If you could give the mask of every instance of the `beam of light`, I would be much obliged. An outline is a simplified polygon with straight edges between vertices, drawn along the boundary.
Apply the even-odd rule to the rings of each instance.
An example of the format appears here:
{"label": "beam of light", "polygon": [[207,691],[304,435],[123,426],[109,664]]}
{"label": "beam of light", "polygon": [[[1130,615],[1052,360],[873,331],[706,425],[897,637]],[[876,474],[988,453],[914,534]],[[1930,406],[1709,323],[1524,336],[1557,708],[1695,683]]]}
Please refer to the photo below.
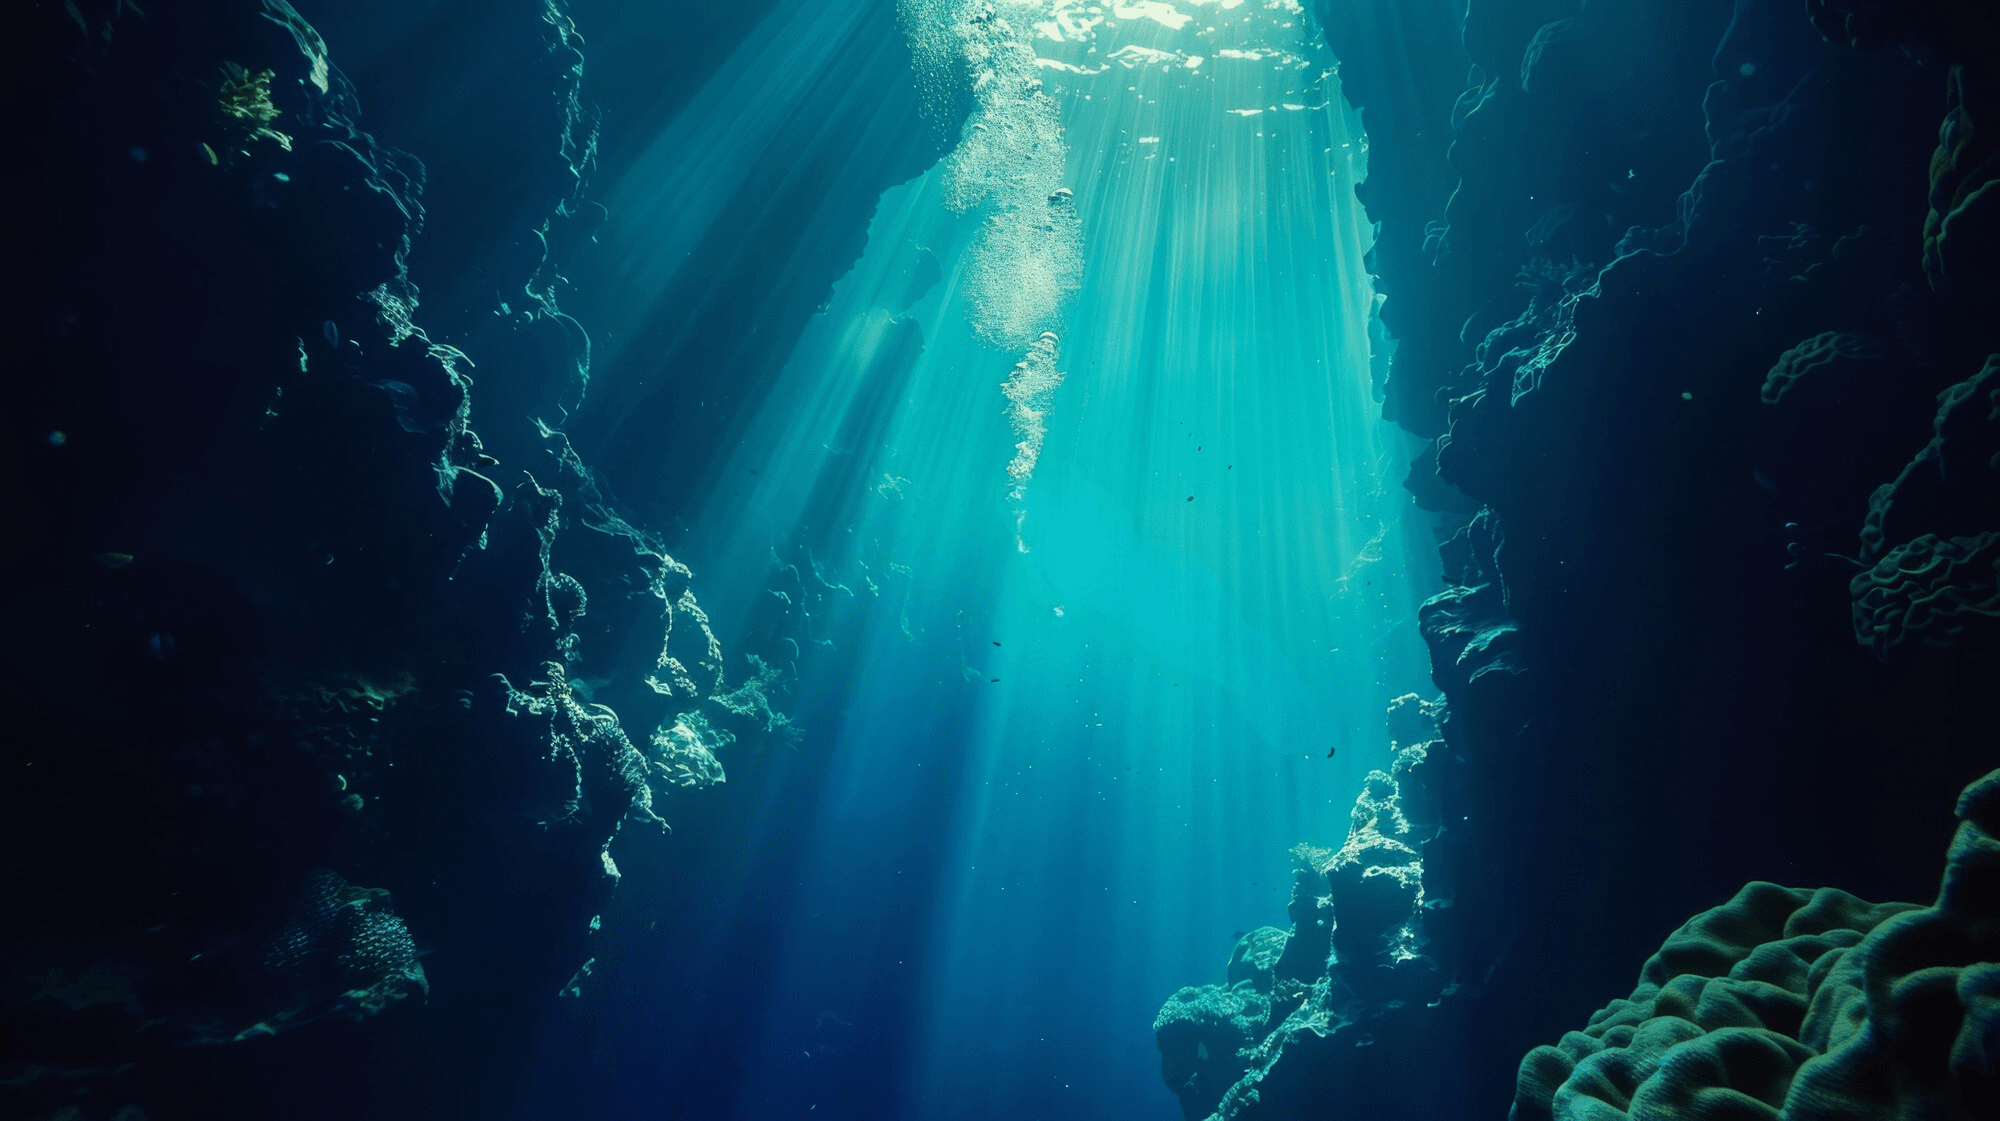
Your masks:
{"label": "beam of light", "polygon": [[[994,348],[964,306],[981,283],[982,207],[953,211],[949,168],[936,168],[881,195],[863,254],[810,325],[690,516],[689,548],[711,616],[795,679],[795,715],[828,763],[810,815],[791,823],[783,899],[771,911],[784,932],[732,1115],[900,1118],[1173,1117],[1148,1028],[1159,1003],[1179,985],[1218,980],[1236,930],[1282,920],[1291,844],[1339,845],[1362,774],[1388,760],[1383,705],[1425,681],[1414,611],[1429,586],[1429,532],[1400,489],[1409,443],[1379,420],[1370,374],[1369,226],[1353,197],[1366,142],[1339,98],[1332,59],[1298,4],[1210,0],[1116,4],[1010,0],[996,9],[1032,28],[1044,91],[1060,109],[1068,151],[1064,180],[1082,232],[1083,279],[1064,317],[1060,406],[1042,411],[1029,552],[1021,552],[1006,466],[1019,449],[999,387],[1020,357]],[[847,1068],[812,1061],[827,1016],[859,1033]],[[676,212],[663,245],[687,244]]]}

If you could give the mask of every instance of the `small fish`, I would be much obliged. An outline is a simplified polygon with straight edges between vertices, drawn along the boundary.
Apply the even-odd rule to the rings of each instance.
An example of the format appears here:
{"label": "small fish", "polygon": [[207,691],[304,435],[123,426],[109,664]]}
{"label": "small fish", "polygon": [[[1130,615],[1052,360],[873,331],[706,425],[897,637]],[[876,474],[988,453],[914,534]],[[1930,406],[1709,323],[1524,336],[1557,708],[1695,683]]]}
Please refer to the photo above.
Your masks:
{"label": "small fish", "polygon": [[1329,759],[1334,758],[1337,751],[1337,747],[1330,747],[1326,757]]}
{"label": "small fish", "polygon": [[991,679],[991,683],[999,683],[1000,679],[996,677]]}
{"label": "small fish", "polygon": [[992,645],[996,647],[1000,647],[1002,645],[1000,641],[996,640],[992,640]]}
{"label": "small fish", "polygon": [[97,553],[95,559],[110,568],[122,568],[131,564],[135,558],[131,554],[116,552]]}
{"label": "small fish", "polygon": [[1190,502],[1194,501],[1194,496],[1191,495],[1187,497],[1186,501]]}

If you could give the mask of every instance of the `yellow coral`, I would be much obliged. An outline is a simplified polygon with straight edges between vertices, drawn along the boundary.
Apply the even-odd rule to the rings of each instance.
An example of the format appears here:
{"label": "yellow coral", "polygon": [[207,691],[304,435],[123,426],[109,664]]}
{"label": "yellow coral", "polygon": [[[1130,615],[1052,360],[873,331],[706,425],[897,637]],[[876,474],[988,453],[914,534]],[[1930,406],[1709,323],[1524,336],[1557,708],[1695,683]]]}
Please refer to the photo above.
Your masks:
{"label": "yellow coral", "polygon": [[219,88],[219,106],[225,115],[246,127],[248,139],[271,138],[287,151],[291,150],[292,142],[288,135],[267,126],[283,113],[271,102],[270,83],[276,74],[268,68],[253,74],[235,62],[225,61],[222,66],[223,78]]}

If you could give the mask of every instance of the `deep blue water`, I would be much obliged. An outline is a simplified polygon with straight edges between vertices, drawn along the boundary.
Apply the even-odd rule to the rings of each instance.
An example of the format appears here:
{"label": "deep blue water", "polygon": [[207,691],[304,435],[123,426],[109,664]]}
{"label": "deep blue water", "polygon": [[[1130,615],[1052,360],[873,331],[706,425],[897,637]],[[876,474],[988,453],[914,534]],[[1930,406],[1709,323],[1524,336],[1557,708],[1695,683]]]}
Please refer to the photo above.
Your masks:
{"label": "deep blue water", "polygon": [[[1414,443],[1380,420],[1371,371],[1368,225],[1351,196],[1367,143],[1340,100],[1331,57],[1301,12],[1231,5],[1202,21],[1131,19],[1034,40],[1068,148],[1064,173],[1082,229],[1082,283],[1055,307],[1061,371],[1032,478],[1019,502],[1008,498],[1012,444],[1000,385],[1020,353],[975,338],[968,303],[982,296],[967,250],[984,213],[952,214],[937,165],[874,198],[866,246],[805,329],[776,378],[732,418],[686,509],[683,561],[733,660],[745,649],[783,667],[799,741],[743,760],[722,752],[729,785],[669,800],[671,884],[632,872],[606,921],[625,944],[596,1028],[596,1052],[637,1108],[666,1084],[694,1116],[903,1118],[1172,1117],[1149,1027],[1162,1000],[1180,985],[1215,981],[1239,932],[1284,919],[1293,844],[1339,845],[1362,773],[1388,761],[1387,701],[1426,684],[1414,616],[1434,560],[1428,519],[1399,487]],[[819,5],[772,13],[620,180],[604,190],[621,262],[611,308],[571,308],[601,334],[599,369],[654,341],[630,338],[620,317],[704,268],[703,222],[753,181],[760,145],[787,143],[812,44],[849,35],[862,11]],[[736,252],[784,254],[789,246],[750,243]],[[752,616],[767,620],[762,633],[730,634]]]}
{"label": "deep blue water", "polygon": [[65,0],[22,19],[29,189],[7,422],[9,639],[0,650],[9,743],[0,795],[0,1114],[75,1120],[628,1117],[669,1121],[1252,1121],[1610,1116],[1698,1088],[1708,1105],[1778,1118],[1993,1114],[1994,852],[1993,696],[2000,475],[1991,96],[2000,22],[1957,2],[1742,0],[437,0]]}

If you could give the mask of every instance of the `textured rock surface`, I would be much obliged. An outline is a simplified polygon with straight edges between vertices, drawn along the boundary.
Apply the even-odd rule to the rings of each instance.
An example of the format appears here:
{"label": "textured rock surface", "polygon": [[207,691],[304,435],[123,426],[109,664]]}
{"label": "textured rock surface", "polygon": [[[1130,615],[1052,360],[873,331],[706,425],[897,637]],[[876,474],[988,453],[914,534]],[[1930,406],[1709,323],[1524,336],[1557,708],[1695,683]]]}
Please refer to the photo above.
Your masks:
{"label": "textured rock surface", "polygon": [[[21,45],[47,106],[24,142],[47,155],[33,198],[32,297],[13,310],[49,376],[24,380],[9,413],[8,471],[23,499],[4,578],[22,594],[2,676],[22,751],[0,804],[12,919],[0,939],[0,997],[9,1025],[0,1101],[8,1114],[113,1117],[488,1115],[509,1100],[538,1023],[591,957],[591,933],[619,876],[609,846],[625,827],[656,828],[654,796],[720,779],[724,736],[785,733],[764,676],[732,687],[685,568],[625,519],[559,429],[588,384],[588,340],[556,303],[558,256],[592,221],[581,193],[595,156],[596,118],[582,98],[580,38],[559,1],[515,0],[483,6],[474,32],[514,92],[482,120],[523,153],[505,183],[475,183],[476,214],[446,210],[429,275],[479,274],[478,330],[435,334],[415,276],[426,245],[428,169],[363,129],[359,99],[318,29],[281,0],[183,5],[51,4],[24,18]],[[442,319],[467,311],[447,282]],[[666,734],[700,726],[699,744]]]}
{"label": "textured rock surface", "polygon": [[[1241,935],[1230,956],[1224,984],[1180,988],[1167,1002],[1153,1024],[1163,1077],[1188,1121],[1287,1117],[1312,1106],[1314,1088],[1330,1073],[1355,1078],[1378,1029],[1401,1033],[1410,1028],[1392,1015],[1421,1004],[1435,1005],[1445,984],[1426,949],[1424,871],[1417,847],[1437,826],[1411,814],[1403,790],[1415,787],[1435,741],[1435,706],[1412,695],[1396,699],[1389,712],[1391,727],[1399,737],[1390,769],[1371,771],[1350,812],[1349,832],[1339,849],[1296,846],[1288,929],[1261,927]],[[1397,1091],[1412,1108],[1423,1108],[1425,1092]],[[1350,1089],[1350,1100],[1361,1101],[1380,1086]]]}
{"label": "textured rock surface", "polygon": [[1907,464],[1896,479],[1875,491],[1861,533],[1861,560],[1869,565],[1851,580],[1856,638],[1887,660],[1907,641],[1948,648],[1970,641],[1990,642],[1995,621],[2000,619],[2000,355],[1990,356],[1978,374],[1941,392],[1932,440]]}
{"label": "textured rock surface", "polygon": [[1264,1081],[1266,1109],[1289,1082],[1299,1116],[1339,1100],[1378,1117],[1479,1116],[1508,1095],[1515,1052],[1561,1032],[1559,1009],[1591,1007],[1666,927],[1756,875],[1843,884],[1875,899],[1922,893],[1936,842],[1905,827],[1994,763],[1993,497],[1989,406],[1971,377],[2000,346],[1984,292],[1995,272],[1981,223],[1991,165],[1985,97],[1998,48],[1982,5],[1754,1],[1693,5],[1640,0],[1473,0],[1469,5],[1321,2],[1314,10],[1341,62],[1342,89],[1370,126],[1369,178],[1357,192],[1382,227],[1375,260],[1390,335],[1382,392],[1386,417],[1436,443],[1434,475],[1408,484],[1421,506],[1449,513],[1440,543],[1447,582],[1420,619],[1449,712],[1420,787],[1444,829],[1421,844],[1427,892],[1452,905],[1425,918],[1426,953],[1454,985],[1439,1007],[1379,1018],[1368,1053],[1375,1069],[1424,1069],[1448,1030],[1468,1042],[1443,1060],[1464,1082],[1388,1094],[1369,1070],[1332,1050],[1278,1063]]}
{"label": "textured rock surface", "polygon": [[1933,905],[1867,903],[1838,889],[1798,890],[1761,882],[1746,885],[1730,902],[1691,919],[1648,961],[1630,998],[1614,1001],[1555,1045],[1535,1048],[1522,1062],[1512,1116],[1515,1121],[1566,1119],[1767,1118],[1786,1121],[1987,1117],[1999,1110],[2000,1002],[2000,770],[1963,792],[1941,892]]}

